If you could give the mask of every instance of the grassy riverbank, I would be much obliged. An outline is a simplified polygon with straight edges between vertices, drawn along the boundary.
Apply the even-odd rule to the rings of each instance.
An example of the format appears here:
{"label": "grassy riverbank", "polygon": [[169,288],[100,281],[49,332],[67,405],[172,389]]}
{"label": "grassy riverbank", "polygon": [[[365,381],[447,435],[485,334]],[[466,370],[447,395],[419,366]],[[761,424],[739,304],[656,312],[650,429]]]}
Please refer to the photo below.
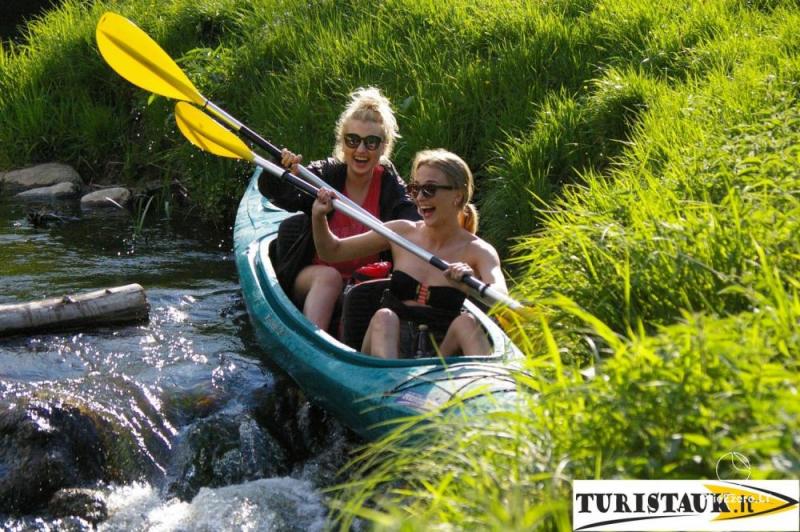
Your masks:
{"label": "grassy riverbank", "polygon": [[[531,392],[514,414],[482,420],[455,420],[439,426],[426,447],[400,451],[390,439],[366,450],[363,477],[340,494],[344,519],[363,514],[391,528],[406,520],[423,530],[441,522],[456,523],[458,528],[571,530],[570,480],[577,478],[716,478],[717,460],[734,450],[750,458],[754,478],[797,478],[800,467],[797,389],[800,348],[800,238],[800,133],[798,40],[793,29],[800,21],[800,11],[777,3],[681,2],[660,8],[644,2],[598,2],[569,24],[573,31],[606,28],[589,41],[616,53],[581,93],[550,95],[532,128],[508,146],[506,172],[492,175],[488,201],[502,208],[502,190],[510,196],[541,181],[559,190],[547,163],[573,158],[571,166],[585,171],[566,174],[575,185],[561,188],[558,199],[543,193],[540,231],[519,241],[515,257],[524,270],[519,288],[537,307],[525,324],[534,377],[520,381]],[[609,165],[587,165],[580,139],[623,137],[598,117],[609,101],[624,101],[627,132]],[[505,231],[494,216],[486,223],[503,235]]]}
{"label": "grassy riverbank", "polygon": [[350,89],[370,83],[382,87],[397,106],[402,135],[394,161],[405,171],[415,150],[441,145],[464,155],[478,174],[483,235],[515,263],[518,293],[536,305],[522,320],[533,377],[522,383],[534,393],[522,401],[518,412],[485,420],[443,420],[425,448],[397,449],[392,439],[370,447],[351,486],[337,495],[342,519],[362,514],[392,529],[407,521],[423,529],[445,521],[457,528],[569,528],[571,478],[715,478],[716,459],[733,450],[750,457],[756,478],[797,478],[800,468],[797,392],[800,345],[800,110],[799,10],[795,2],[718,0],[657,4],[635,0],[447,2],[391,0],[377,4],[254,0],[247,5],[233,0],[95,2],[91,8],[71,0],[29,29],[30,41],[0,51],[0,169],[55,159],[74,164],[92,181],[182,180],[203,216],[228,219],[249,168],[201,154],[179,137],[164,99],[151,101],[105,66],[94,48],[93,29],[101,13],[111,8],[135,20],[183,66],[200,90],[257,131],[314,159],[330,153],[333,123]]}

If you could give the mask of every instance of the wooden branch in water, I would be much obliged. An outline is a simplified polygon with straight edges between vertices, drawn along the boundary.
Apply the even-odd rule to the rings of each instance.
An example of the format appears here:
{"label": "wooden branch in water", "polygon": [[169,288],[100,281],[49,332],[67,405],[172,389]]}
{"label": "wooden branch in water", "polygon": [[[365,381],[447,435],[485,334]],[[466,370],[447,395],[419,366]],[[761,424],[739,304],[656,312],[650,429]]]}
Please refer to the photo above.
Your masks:
{"label": "wooden branch in water", "polygon": [[63,329],[73,329],[148,320],[149,308],[143,288],[138,283],[103,289],[87,293],[20,304],[0,305],[0,336],[7,336],[21,333],[40,332]]}

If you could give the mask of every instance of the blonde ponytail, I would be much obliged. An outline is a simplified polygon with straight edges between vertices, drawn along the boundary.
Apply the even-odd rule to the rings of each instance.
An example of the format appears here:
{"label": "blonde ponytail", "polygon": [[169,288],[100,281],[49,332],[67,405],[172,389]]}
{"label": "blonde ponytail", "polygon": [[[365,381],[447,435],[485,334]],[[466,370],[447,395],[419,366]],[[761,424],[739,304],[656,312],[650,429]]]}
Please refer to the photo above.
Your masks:
{"label": "blonde ponytail", "polygon": [[479,216],[475,205],[471,203],[468,203],[463,206],[462,210],[459,214],[459,222],[461,227],[473,234],[477,234]]}

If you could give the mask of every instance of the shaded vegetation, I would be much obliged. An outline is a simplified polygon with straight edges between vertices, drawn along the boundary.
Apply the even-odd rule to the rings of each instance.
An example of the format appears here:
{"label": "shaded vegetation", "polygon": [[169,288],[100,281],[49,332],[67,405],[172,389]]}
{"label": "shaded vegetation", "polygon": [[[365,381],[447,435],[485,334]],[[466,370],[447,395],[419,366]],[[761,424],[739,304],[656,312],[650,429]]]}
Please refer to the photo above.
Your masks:
{"label": "shaded vegetation", "polygon": [[58,0],[7,0],[0,5],[0,39],[14,39],[17,35],[20,27],[24,25],[25,20],[33,18],[39,15],[46,9],[58,4]]}

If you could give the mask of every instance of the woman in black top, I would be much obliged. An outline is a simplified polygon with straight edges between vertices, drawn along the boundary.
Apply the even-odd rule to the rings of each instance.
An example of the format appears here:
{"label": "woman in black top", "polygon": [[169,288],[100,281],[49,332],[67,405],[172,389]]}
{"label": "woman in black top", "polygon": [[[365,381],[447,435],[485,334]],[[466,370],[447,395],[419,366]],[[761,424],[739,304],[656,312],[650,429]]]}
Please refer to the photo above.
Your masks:
{"label": "woman in black top", "polygon": [[[352,93],[350,103],[338,119],[335,130],[336,141],[332,158],[313,162],[307,167],[341,194],[345,195],[383,221],[399,219],[419,220],[419,215],[414,204],[405,191],[405,185],[389,158],[398,134],[397,123],[389,102],[377,88],[360,88]],[[303,310],[304,315],[322,329],[328,330],[336,303],[346,282],[356,268],[378,258],[374,256],[345,263],[328,263],[317,256],[315,252],[308,218],[314,199],[286,183],[262,174],[258,189],[279,207],[291,211],[301,211],[305,214],[285,220],[279,232],[275,261],[278,278],[283,288]],[[340,215],[331,217],[332,230],[339,236],[350,236],[364,232],[367,228]],[[282,163],[295,173],[303,158],[284,149]]]}
{"label": "woman in black top", "polygon": [[491,347],[485,334],[473,315],[459,312],[467,289],[459,280],[465,275],[471,275],[503,292],[507,291],[497,252],[491,245],[475,235],[477,228],[477,212],[470,202],[473,192],[472,174],[465,162],[456,155],[444,150],[429,150],[417,154],[413,164],[408,190],[416,204],[423,221],[396,220],[384,224],[392,231],[448,262],[450,266],[444,273],[405,249],[373,231],[343,239],[331,234],[326,217],[335,193],[328,189],[320,189],[312,213],[312,224],[315,243],[320,256],[328,260],[341,260],[391,249],[394,266],[389,292],[384,297],[385,306],[377,311],[370,322],[361,350],[382,358],[396,358],[409,355],[410,347],[403,339],[410,324],[424,323],[439,342],[438,353],[442,356],[457,354],[482,356],[490,353]]}

